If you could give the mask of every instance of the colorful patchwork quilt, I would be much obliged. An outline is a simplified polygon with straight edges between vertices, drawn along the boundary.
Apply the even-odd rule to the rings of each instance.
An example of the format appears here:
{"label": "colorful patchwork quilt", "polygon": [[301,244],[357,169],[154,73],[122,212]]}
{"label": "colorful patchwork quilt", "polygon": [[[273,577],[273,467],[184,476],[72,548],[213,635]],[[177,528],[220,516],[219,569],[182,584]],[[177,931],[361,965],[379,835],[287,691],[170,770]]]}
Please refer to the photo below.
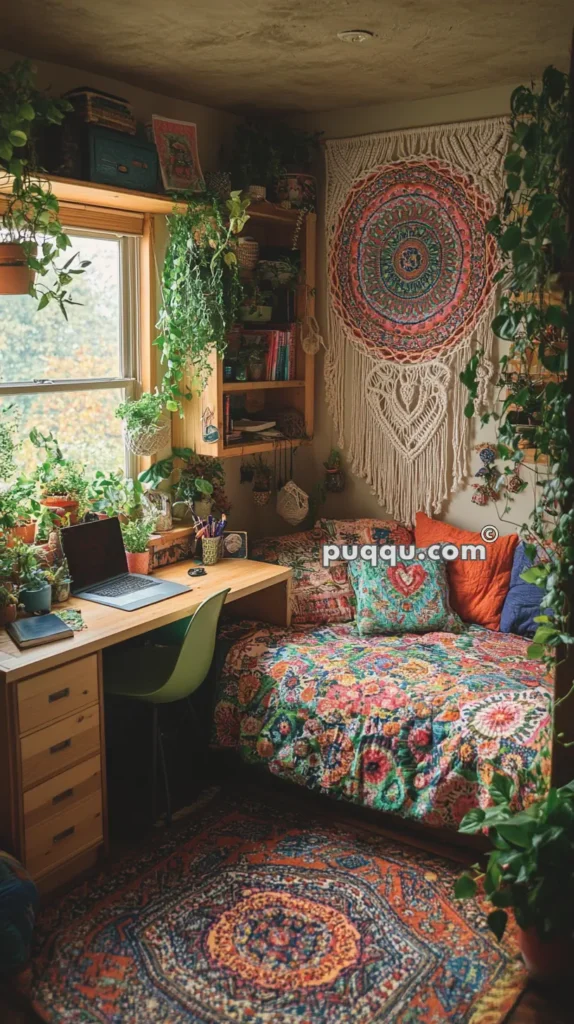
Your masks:
{"label": "colorful patchwork quilt", "polygon": [[228,627],[227,640],[232,643],[219,682],[214,718],[214,741],[217,746],[236,748],[247,762],[266,764],[271,772],[311,789],[432,825],[456,829],[469,808],[489,805],[488,785],[495,770],[518,782],[516,808],[526,806],[548,782],[551,718],[551,682],[540,663],[526,660],[528,641],[511,634],[502,634],[473,626],[463,634],[437,633],[360,637],[354,623],[288,628],[246,623]]}

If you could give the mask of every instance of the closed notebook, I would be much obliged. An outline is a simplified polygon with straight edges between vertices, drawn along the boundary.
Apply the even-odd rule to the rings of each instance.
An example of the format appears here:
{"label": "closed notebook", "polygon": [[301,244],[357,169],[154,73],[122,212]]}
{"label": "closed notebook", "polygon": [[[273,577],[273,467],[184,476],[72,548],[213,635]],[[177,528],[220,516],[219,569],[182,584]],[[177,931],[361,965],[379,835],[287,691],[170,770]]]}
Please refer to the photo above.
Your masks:
{"label": "closed notebook", "polygon": [[44,644],[73,636],[73,631],[58,615],[50,613],[43,615],[21,619],[7,625],[6,629],[12,640],[22,649]]}

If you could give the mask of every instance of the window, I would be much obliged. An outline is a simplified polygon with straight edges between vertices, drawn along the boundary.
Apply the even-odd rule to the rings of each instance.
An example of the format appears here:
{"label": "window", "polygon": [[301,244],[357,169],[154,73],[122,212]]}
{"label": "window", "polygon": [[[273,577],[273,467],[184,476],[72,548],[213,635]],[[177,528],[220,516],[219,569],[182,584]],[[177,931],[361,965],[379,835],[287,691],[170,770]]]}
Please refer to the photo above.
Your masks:
{"label": "window", "polygon": [[131,474],[135,469],[124,447],[121,422],[113,415],[119,403],[133,394],[138,374],[138,347],[137,314],[139,238],[108,233],[69,231],[74,250],[92,264],[74,282],[72,297],[79,305],[68,307],[68,323],[54,304],[37,313],[36,302],[29,296],[0,296],[0,398],[3,404],[10,401],[20,409],[20,435],[25,439],[18,457],[19,468],[30,472],[37,463],[37,453],[27,438],[34,425],[43,433],[52,430],[59,440],[64,456],[82,462],[89,471],[97,468],[108,471],[121,469]]}

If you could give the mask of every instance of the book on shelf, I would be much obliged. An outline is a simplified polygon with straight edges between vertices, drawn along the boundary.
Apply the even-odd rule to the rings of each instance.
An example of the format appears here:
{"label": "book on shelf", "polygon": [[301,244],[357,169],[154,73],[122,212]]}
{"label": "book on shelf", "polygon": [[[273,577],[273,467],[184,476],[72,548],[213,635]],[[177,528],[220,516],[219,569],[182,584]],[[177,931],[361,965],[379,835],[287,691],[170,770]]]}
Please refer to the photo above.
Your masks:
{"label": "book on shelf", "polygon": [[267,335],[267,354],[265,364],[265,376],[267,381],[287,381],[295,379],[295,327],[292,325],[284,329],[266,329],[243,331],[243,334]]}

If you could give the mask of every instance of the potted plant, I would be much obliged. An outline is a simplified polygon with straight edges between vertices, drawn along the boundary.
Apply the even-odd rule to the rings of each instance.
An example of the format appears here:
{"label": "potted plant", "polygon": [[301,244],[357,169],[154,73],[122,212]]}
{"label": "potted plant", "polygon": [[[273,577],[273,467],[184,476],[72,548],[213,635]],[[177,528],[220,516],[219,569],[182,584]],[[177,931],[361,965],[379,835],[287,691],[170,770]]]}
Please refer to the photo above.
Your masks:
{"label": "potted plant", "polygon": [[36,470],[34,476],[40,488],[40,505],[56,510],[57,522],[61,523],[64,519],[67,523],[74,524],[87,508],[86,498],[88,483],[84,475],[83,467],[70,460],[64,458],[58,442],[52,432],[46,435],[39,432],[36,427],[29,434],[32,444],[39,449],[44,449],[45,457]]}
{"label": "potted plant", "polygon": [[0,294],[30,294],[38,300],[38,310],[55,301],[67,319],[67,306],[74,303],[68,289],[75,275],[83,273],[88,264],[87,260],[76,263],[75,254],[61,266],[57,261],[72,245],[59,220],[59,204],[47,180],[39,180],[32,129],[62,123],[65,114],[73,109],[67,101],[49,97],[35,88],[33,67],[28,60],[19,60],[0,75],[0,179],[11,185],[5,210],[1,215],[2,241],[0,245]]}
{"label": "potted plant", "polygon": [[273,314],[273,296],[271,288],[260,283],[256,275],[252,281],[248,282],[244,288],[243,297],[243,303],[239,311],[239,314],[242,321],[251,322],[271,322]]}
{"label": "potted plant", "polygon": [[70,596],[71,579],[67,560],[64,558],[59,565],[48,567],[45,571],[46,580],[50,584],[52,592],[52,604],[58,604],[64,603],[69,600]]}
{"label": "potted plant", "polygon": [[171,437],[171,424],[166,408],[167,397],[156,390],[152,393],[144,392],[138,400],[131,399],[119,405],[116,411],[115,415],[123,420],[124,437],[128,446],[133,453],[139,455],[151,455],[170,444]]}
{"label": "potted plant", "polygon": [[237,177],[237,184],[255,200],[265,200],[268,189],[272,188],[274,180],[283,172],[283,167],[273,134],[272,121],[264,118],[248,118],[236,128],[232,161]]}
{"label": "potted plant", "polygon": [[480,884],[494,908],[488,918],[488,925],[499,940],[504,935],[509,909],[513,911],[518,927],[519,943],[527,968],[533,977],[542,981],[556,980],[570,971],[574,956],[574,781],[558,789],[550,788],[544,796],[517,813],[514,804],[515,783],[507,776],[494,774],[489,790],[494,805],[485,810],[477,808],[467,813],[460,827],[461,833],[472,834],[487,830],[493,846],[484,873],[476,865],[472,874],[462,873],[456,884],[455,895],[462,899],[474,896]]}
{"label": "potted plant", "polygon": [[148,517],[129,521],[121,525],[129,572],[147,575],[150,571],[150,554],[148,543],[153,532],[153,522]]}
{"label": "potted plant", "polygon": [[14,588],[12,584],[6,583],[0,584],[0,626],[3,627],[9,623],[15,621],[17,616],[18,596],[18,591]]}
{"label": "potted plant", "polygon": [[248,378],[251,381],[260,381],[264,379],[268,349],[268,338],[264,335],[257,334],[249,335],[242,335],[238,358],[239,363],[246,367]]}
{"label": "potted plant", "polygon": [[126,477],[120,472],[111,472],[107,474],[98,469],[87,487],[87,497],[93,510],[101,518],[117,516],[123,521],[141,517],[143,509],[143,486],[139,479]]}
{"label": "potted plant", "polygon": [[237,320],[242,293],[236,256],[229,243],[241,232],[248,219],[247,208],[250,200],[242,199],[239,191],[234,191],[224,205],[215,196],[208,200],[190,199],[183,210],[177,209],[169,219],[170,239],[164,262],[162,276],[162,293],[163,301],[158,324],[160,334],[156,341],[165,367],[162,390],[166,397],[166,409],[171,412],[181,411],[181,397],[191,398],[192,390],[185,383],[183,393],[180,388],[187,375],[193,376],[194,385],[199,391],[204,388],[211,373],[214,354],[222,356],[226,349],[228,332]]}
{"label": "potted plant", "polygon": [[261,455],[253,456],[252,466],[253,470],[253,499],[256,504],[262,506],[268,504],[271,496],[272,474],[271,468],[263,459]]}
{"label": "potted plant", "polygon": [[310,172],[314,158],[319,150],[322,132],[306,132],[295,128],[283,122],[275,121],[273,132],[273,140],[282,168],[275,181],[275,193],[279,202],[310,212],[316,210],[316,179]]}
{"label": "potted plant", "polygon": [[342,492],[345,486],[345,475],[342,466],[342,457],[339,449],[332,448],[327,459],[323,464],[326,470],[325,483],[325,490],[334,493]]}
{"label": "potted plant", "polygon": [[46,567],[42,565],[40,554],[34,546],[16,542],[12,549],[12,581],[17,584],[20,589],[20,599],[27,613],[46,612],[51,611],[51,600],[52,596],[51,587],[46,576]]}
{"label": "potted plant", "polygon": [[8,544],[12,544],[17,538],[27,543],[33,543],[35,535],[36,525],[34,519],[40,512],[40,505],[35,496],[35,482],[29,478],[22,476],[0,492],[0,529]]}

